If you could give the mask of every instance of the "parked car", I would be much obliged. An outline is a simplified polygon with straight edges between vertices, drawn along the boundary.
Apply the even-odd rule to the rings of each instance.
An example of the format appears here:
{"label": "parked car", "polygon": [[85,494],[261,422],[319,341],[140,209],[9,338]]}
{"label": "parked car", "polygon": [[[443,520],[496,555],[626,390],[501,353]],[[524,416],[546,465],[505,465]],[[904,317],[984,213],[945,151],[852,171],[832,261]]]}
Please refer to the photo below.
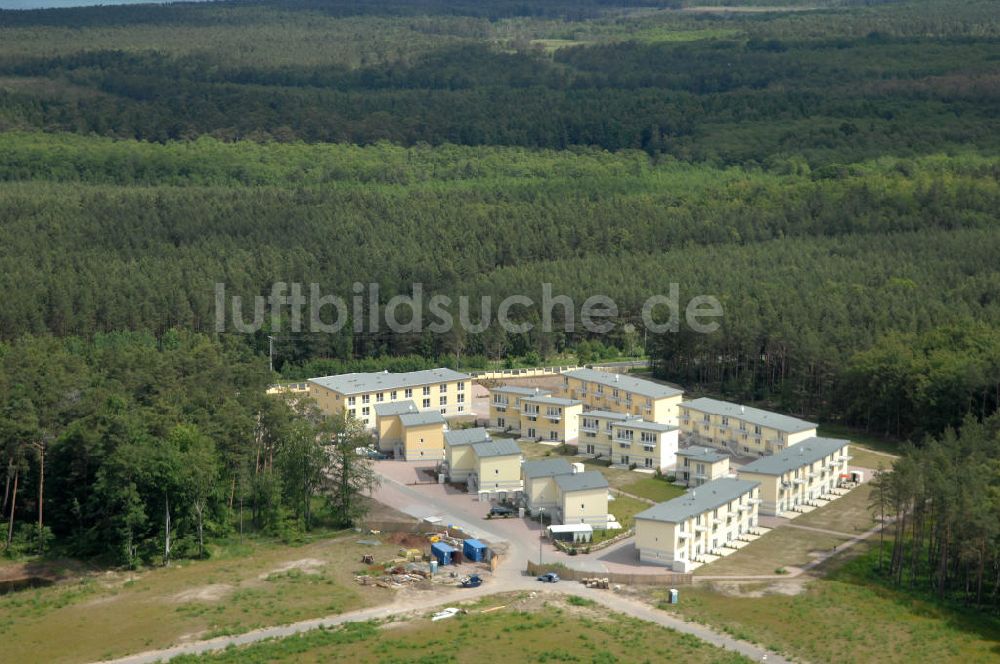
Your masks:
{"label": "parked car", "polygon": [[539,581],[550,583],[555,583],[560,581],[560,577],[555,573],[550,572],[541,575],[537,577],[538,582]]}
{"label": "parked car", "polygon": [[516,513],[514,509],[510,507],[502,505],[493,505],[487,515],[487,519],[494,518],[509,518],[515,516]]}

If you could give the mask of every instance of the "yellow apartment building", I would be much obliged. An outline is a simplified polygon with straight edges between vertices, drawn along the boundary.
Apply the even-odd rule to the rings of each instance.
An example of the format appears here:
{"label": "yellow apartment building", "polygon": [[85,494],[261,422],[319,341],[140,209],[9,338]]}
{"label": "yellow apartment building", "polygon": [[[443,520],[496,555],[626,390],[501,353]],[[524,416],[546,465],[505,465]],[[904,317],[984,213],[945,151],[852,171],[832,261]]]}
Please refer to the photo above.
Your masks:
{"label": "yellow apartment building", "polygon": [[736,550],[732,542],[757,527],[760,486],[758,482],[741,479],[721,478],[688,491],[685,495],[657,505],[637,514],[635,518],[635,544],[640,560],[665,565],[677,572],[686,573],[691,571],[708,555],[725,555]]}
{"label": "yellow apartment building", "polygon": [[562,396],[583,402],[587,409],[616,412],[640,417],[645,420],[670,425],[678,425],[678,408],[683,396],[682,390],[632,376],[589,369],[579,369],[563,373]]}
{"label": "yellow apartment building", "polygon": [[760,456],[774,454],[801,441],[816,435],[816,424],[792,417],[759,409],[708,398],[700,398],[680,403],[680,425],[682,432],[689,435],[691,443],[727,449],[740,456]]}
{"label": "yellow apartment building", "polygon": [[495,496],[501,500],[509,493],[518,493],[522,490],[521,467],[522,458],[521,449],[513,439],[500,438],[486,441],[469,444],[474,458],[475,469],[468,476],[467,480],[469,493],[477,492],[482,500],[484,495]]}
{"label": "yellow apartment building", "polygon": [[819,505],[814,500],[829,494],[839,484],[841,474],[847,474],[850,457],[848,440],[812,437],[799,442],[792,447],[772,456],[760,458],[738,469],[737,473],[740,478],[760,482],[762,503],[760,510],[762,514],[773,516],[784,516],[795,515],[798,507],[804,505]]}
{"label": "yellow apartment building", "polygon": [[415,404],[411,401],[397,401],[399,402],[377,404],[374,408],[375,416],[375,432],[379,451],[387,452],[393,451],[403,443],[403,427],[399,419],[402,414],[419,412]]}
{"label": "yellow apartment building", "polygon": [[615,465],[665,471],[676,463],[679,428],[676,426],[651,422],[636,418],[630,418],[622,421],[612,423],[613,443],[612,463]]}
{"label": "yellow apartment building", "polygon": [[608,495],[609,485],[604,475],[598,471],[586,471],[563,475],[555,475],[555,482],[559,493],[555,517],[563,524],[587,524],[596,529],[608,529]]}
{"label": "yellow apartment building", "polygon": [[730,475],[730,455],[712,448],[697,446],[677,450],[676,481],[684,482],[689,487],[696,487],[710,481]]}
{"label": "yellow apartment building", "polygon": [[578,453],[597,458],[611,458],[613,450],[613,424],[635,417],[630,415],[602,410],[583,411],[579,416]]}
{"label": "yellow apartment building", "polygon": [[548,395],[552,393],[548,390],[542,390],[535,388],[516,386],[500,386],[489,390],[489,427],[503,432],[520,433],[520,415],[522,407],[521,402],[522,398]]}
{"label": "yellow apartment building", "polygon": [[579,416],[584,408],[580,401],[555,397],[548,394],[520,397],[520,422],[519,431],[522,438],[539,441],[576,444],[579,436]]}
{"label": "yellow apartment building", "polygon": [[472,392],[470,376],[445,368],[434,369],[402,373],[353,373],[314,378],[308,381],[309,393],[324,413],[334,415],[345,412],[364,423],[367,428],[376,429],[375,406],[411,400],[420,411],[434,411],[447,418],[471,413]]}
{"label": "yellow apartment building", "polygon": [[441,469],[451,483],[467,483],[470,474],[477,471],[477,459],[471,447],[475,443],[491,442],[492,438],[486,429],[481,427],[445,431],[443,435],[445,446],[445,462]]}
{"label": "yellow apartment building", "polygon": [[402,457],[405,461],[439,461],[444,459],[444,432],[447,425],[443,415],[434,411],[422,412],[418,411],[405,413],[398,416],[402,431],[402,443],[397,447],[396,458]]}
{"label": "yellow apartment building", "polygon": [[525,506],[530,514],[537,516],[539,509],[543,509],[552,517],[555,513],[555,509],[561,505],[559,488],[555,480],[556,476],[573,474],[574,468],[569,462],[561,458],[525,461],[521,467]]}

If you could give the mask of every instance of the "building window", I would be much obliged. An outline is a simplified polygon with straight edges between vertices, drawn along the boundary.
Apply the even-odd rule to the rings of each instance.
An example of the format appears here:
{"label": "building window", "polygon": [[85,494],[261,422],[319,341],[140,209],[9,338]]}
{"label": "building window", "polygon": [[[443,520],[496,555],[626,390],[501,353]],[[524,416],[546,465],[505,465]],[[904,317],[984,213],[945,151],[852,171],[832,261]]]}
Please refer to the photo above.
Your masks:
{"label": "building window", "polygon": [[653,459],[651,458],[645,458],[644,462],[645,468],[649,468],[653,467]]}
{"label": "building window", "polygon": [[430,399],[428,398],[424,398],[422,404],[423,402],[423,408],[428,408],[431,406]]}
{"label": "building window", "polygon": [[460,412],[464,412],[464,406],[460,405],[457,407],[457,411]]}
{"label": "building window", "polygon": [[441,415],[446,414],[447,409],[443,407],[441,408],[440,409],[440,413],[443,414]]}
{"label": "building window", "polygon": [[362,414],[364,417],[368,417],[370,412],[370,408],[368,407],[363,407],[362,410]]}
{"label": "building window", "polygon": [[412,388],[408,388],[404,389],[404,397],[406,398],[410,398],[413,396],[413,392]]}
{"label": "building window", "polygon": [[384,393],[378,393],[376,397],[376,401],[379,402],[383,402],[384,400]]}
{"label": "building window", "polygon": [[431,390],[430,386],[424,386],[422,390],[422,395],[426,396],[430,395],[431,391]]}
{"label": "building window", "polygon": [[442,383],[439,387],[439,393],[443,394],[447,392],[447,385]]}
{"label": "building window", "polygon": [[465,383],[460,381],[457,385],[457,389],[459,392],[463,392],[465,388]]}
{"label": "building window", "polygon": [[348,413],[350,418],[354,418],[356,417],[356,413],[355,409],[352,408],[348,410]]}
{"label": "building window", "polygon": [[465,394],[458,394],[457,396],[457,400],[460,404],[465,402]]}
{"label": "building window", "polygon": [[356,397],[351,396],[347,398],[347,402],[349,406],[354,406],[356,402]]}
{"label": "building window", "polygon": [[390,399],[394,401],[397,399],[397,391],[392,391],[390,394]]}
{"label": "building window", "polygon": [[366,394],[362,396],[362,404],[366,404],[370,403],[370,394]]}
{"label": "building window", "polygon": [[447,397],[442,395],[439,399],[439,405],[443,406],[447,405]]}

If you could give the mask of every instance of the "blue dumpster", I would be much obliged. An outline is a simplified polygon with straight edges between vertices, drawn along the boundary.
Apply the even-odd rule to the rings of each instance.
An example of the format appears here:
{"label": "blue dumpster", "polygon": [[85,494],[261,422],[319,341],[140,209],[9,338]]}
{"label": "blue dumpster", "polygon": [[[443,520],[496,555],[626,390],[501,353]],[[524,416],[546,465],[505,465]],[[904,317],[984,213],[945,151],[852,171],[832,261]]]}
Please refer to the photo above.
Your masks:
{"label": "blue dumpster", "polygon": [[438,542],[431,545],[431,550],[432,556],[437,559],[437,560],[441,566],[452,564],[452,555],[457,552],[457,549],[443,542]]}
{"label": "blue dumpster", "polygon": [[463,552],[466,559],[472,562],[481,562],[485,560],[487,546],[477,539],[466,539],[463,543]]}

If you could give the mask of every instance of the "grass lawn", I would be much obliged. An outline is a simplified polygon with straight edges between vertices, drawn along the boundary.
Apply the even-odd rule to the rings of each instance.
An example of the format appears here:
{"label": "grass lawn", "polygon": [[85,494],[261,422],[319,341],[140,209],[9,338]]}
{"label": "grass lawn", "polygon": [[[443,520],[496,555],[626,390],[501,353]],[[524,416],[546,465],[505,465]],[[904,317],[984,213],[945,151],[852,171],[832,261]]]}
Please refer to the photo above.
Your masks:
{"label": "grass lawn", "polygon": [[840,424],[826,423],[828,424],[820,424],[817,430],[817,435],[821,437],[828,437],[846,439],[873,450],[891,454],[898,455],[900,443],[862,430]]}
{"label": "grass lawn", "polygon": [[189,640],[336,613],[390,601],[394,591],[375,587],[362,588],[353,582],[354,573],[364,567],[359,563],[362,553],[372,553],[378,561],[391,559],[399,547],[387,544],[375,547],[356,544],[357,533],[330,538],[295,547],[260,542],[236,543],[215,550],[213,558],[203,561],[179,561],[170,567],[134,572],[105,572],[74,581],[0,596],[0,638],[5,662],[77,662],[109,658]]}
{"label": "grass lawn", "polygon": [[826,529],[849,534],[857,534],[867,531],[876,524],[868,507],[871,491],[871,487],[867,484],[863,484],[844,496],[828,504],[809,513],[800,516],[794,520],[792,524]]}
{"label": "grass lawn", "polygon": [[773,574],[777,568],[798,567],[813,560],[812,552],[829,550],[848,539],[798,529],[786,526],[777,528],[732,554],[695,570],[694,574],[700,576],[724,575],[729,576]]}
{"label": "grass lawn", "polygon": [[622,490],[631,494],[650,499],[658,503],[670,500],[684,494],[686,490],[684,487],[675,485],[665,480],[654,477],[647,477],[620,487]]}
{"label": "grass lawn", "polygon": [[[996,662],[1000,653],[1000,619],[973,611],[941,606],[874,583],[850,571],[858,565],[871,565],[861,556],[831,573],[828,577],[804,582],[799,594],[768,592],[763,584],[745,585],[740,592],[724,591],[701,585],[683,589],[679,605],[659,604],[663,609],[726,631],[734,635],[809,662],[866,662],[911,664],[915,662]],[[665,591],[659,590],[653,593],[661,601],[665,598]]]}
{"label": "grass lawn", "polygon": [[849,455],[853,458],[849,461],[849,465],[863,468],[878,469],[880,466],[886,470],[890,469],[895,458],[882,454],[877,454],[864,448],[852,445],[849,449]]}
{"label": "grass lawn", "polygon": [[623,528],[626,529],[633,527],[635,521],[634,516],[638,513],[650,507],[648,503],[626,496],[616,494],[614,500],[608,503],[609,512],[614,515]]}
{"label": "grass lawn", "polygon": [[[751,661],[710,645],[694,637],[608,611],[581,597],[545,595],[531,599],[524,595],[488,597],[468,608],[468,614],[437,622],[419,618],[383,627],[373,623],[358,623],[332,630],[319,630],[297,636],[200,657],[198,661],[237,663],[248,662],[445,662],[468,663],[493,662],[591,662],[595,663],[673,661],[695,664],[702,663],[733,664]],[[193,662],[197,658],[189,657],[174,662]]]}

